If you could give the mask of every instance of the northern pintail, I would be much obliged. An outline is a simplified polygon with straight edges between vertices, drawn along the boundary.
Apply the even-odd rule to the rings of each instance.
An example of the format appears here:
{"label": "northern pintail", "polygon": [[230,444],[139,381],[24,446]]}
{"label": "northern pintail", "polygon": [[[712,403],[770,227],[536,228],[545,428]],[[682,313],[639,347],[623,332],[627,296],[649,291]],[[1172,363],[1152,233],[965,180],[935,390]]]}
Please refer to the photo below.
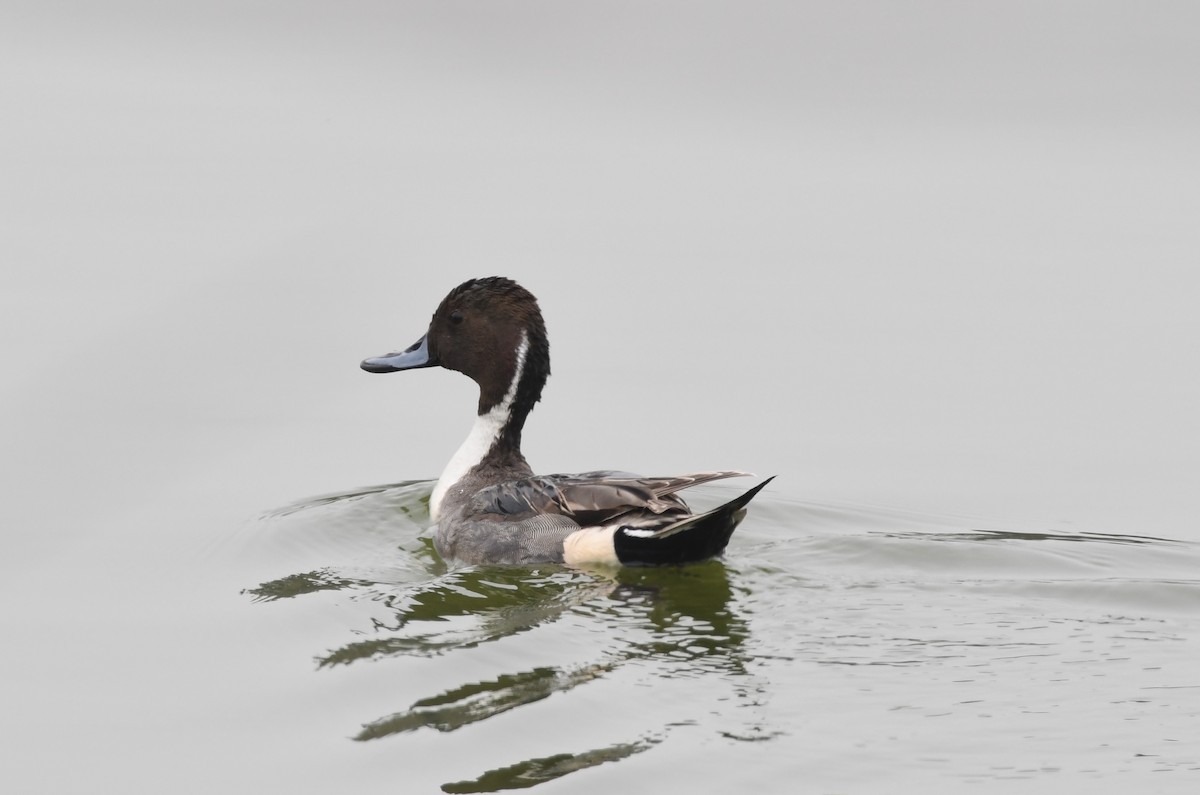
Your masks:
{"label": "northern pintail", "polygon": [[470,564],[519,564],[555,562],[576,566],[676,564],[720,555],[745,513],[745,507],[770,478],[720,507],[695,515],[676,492],[694,485],[746,473],[734,471],[704,472],[672,477],[642,477],[625,472],[607,471],[536,476],[520,450],[522,429],[550,374],[549,347],[544,323],[535,296],[515,282],[502,276],[468,280],[451,291],[434,312],[427,332],[406,350],[362,361],[363,370],[380,373],[439,366],[466,374],[479,385],[478,413],[471,432],[443,471],[429,499],[430,517],[437,523],[435,545],[442,558]]}

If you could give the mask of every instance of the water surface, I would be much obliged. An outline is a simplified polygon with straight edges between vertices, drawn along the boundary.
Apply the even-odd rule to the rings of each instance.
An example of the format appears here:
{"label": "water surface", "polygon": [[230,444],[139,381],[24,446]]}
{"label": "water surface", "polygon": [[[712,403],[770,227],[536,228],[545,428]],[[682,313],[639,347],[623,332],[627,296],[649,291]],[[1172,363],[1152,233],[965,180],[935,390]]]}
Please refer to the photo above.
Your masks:
{"label": "water surface", "polygon": [[[1200,712],[1200,682],[1194,669],[1200,625],[1200,550],[1194,543],[1147,537],[1007,528],[976,520],[866,507],[798,502],[767,491],[739,533],[727,559],[688,567],[589,573],[559,567],[446,569],[432,551],[425,506],[432,483],[413,482],[360,490],[296,504],[265,516],[249,532],[278,551],[304,551],[311,562],[247,588],[245,595],[264,615],[288,602],[339,612],[342,635],[332,645],[311,647],[314,680],[350,693],[385,676],[391,686],[361,703],[359,716],[336,729],[353,742],[404,747],[422,737],[422,779],[449,792],[492,792],[573,777],[572,788],[675,772],[693,787],[753,785],[774,792],[792,780],[822,792],[857,786],[885,788],[897,775],[944,792],[961,785],[1023,780],[1047,789],[1096,785],[1151,789],[1200,776],[1200,750],[1191,731]],[[730,496],[733,487],[701,488],[710,501]],[[580,771],[601,766],[607,771],[589,779]]]}

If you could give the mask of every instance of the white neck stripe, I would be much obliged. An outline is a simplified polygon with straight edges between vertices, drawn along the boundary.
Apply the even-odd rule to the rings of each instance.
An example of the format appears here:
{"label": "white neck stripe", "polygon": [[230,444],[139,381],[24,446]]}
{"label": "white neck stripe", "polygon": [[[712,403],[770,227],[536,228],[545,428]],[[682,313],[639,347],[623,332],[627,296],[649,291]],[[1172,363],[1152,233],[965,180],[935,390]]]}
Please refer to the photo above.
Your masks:
{"label": "white neck stripe", "polygon": [[516,364],[513,378],[502,400],[484,414],[477,415],[471,431],[444,469],[430,498],[430,512],[432,520],[437,521],[442,503],[449,489],[457,483],[489,453],[509,420],[512,407],[522,375],[528,347],[528,336],[523,332],[517,349]]}

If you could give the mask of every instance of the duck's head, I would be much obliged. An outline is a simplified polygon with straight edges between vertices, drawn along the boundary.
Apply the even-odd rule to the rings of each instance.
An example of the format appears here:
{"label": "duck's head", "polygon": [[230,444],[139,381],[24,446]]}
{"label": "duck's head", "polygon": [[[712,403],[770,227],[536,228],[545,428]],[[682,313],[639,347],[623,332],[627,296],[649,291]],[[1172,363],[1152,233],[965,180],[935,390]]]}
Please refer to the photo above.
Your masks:
{"label": "duck's head", "polygon": [[512,389],[512,406],[528,411],[539,398],[549,372],[549,351],[544,322],[535,297],[514,281],[503,277],[488,277],[464,282],[449,293],[434,312],[427,332],[416,342],[403,351],[366,359],[361,364],[362,369],[376,374],[438,366],[460,372],[472,378],[480,387],[479,413],[483,414],[502,403]]}

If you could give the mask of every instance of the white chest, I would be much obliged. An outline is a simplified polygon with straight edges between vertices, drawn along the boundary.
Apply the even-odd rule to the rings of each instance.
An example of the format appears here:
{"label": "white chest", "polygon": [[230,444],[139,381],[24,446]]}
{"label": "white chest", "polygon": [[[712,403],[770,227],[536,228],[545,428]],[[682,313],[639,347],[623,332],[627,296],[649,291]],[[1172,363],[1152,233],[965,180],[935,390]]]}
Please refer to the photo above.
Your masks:
{"label": "white chest", "polygon": [[510,418],[512,406],[523,371],[528,345],[528,338],[523,333],[518,349],[513,377],[502,400],[488,412],[477,416],[469,434],[442,472],[430,498],[430,514],[433,521],[438,521],[442,504],[449,490],[485,458],[492,449]]}

